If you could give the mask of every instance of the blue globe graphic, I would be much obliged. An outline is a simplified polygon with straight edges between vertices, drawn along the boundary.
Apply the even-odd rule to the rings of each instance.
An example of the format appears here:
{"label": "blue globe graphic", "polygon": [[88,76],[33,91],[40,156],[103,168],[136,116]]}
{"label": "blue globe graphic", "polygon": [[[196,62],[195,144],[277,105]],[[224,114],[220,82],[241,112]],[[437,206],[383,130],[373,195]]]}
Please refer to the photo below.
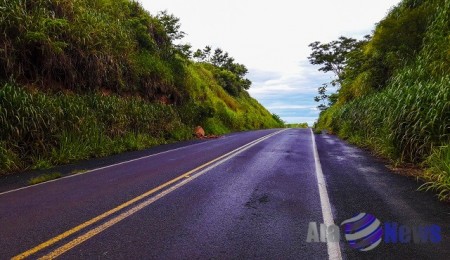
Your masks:
{"label": "blue globe graphic", "polygon": [[383,230],[380,221],[374,216],[370,214],[364,213],[360,213],[354,217],[343,221],[341,225],[344,230],[345,237],[351,247],[360,251],[367,251],[371,250],[375,248],[380,244],[382,240]]}

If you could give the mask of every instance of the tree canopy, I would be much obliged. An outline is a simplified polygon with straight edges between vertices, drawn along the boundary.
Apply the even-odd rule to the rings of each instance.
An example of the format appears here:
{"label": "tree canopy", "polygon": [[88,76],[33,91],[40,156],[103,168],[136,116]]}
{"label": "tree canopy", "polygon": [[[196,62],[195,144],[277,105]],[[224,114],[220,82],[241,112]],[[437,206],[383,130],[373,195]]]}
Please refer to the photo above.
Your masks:
{"label": "tree canopy", "polygon": [[241,91],[249,89],[251,85],[251,81],[244,76],[249,72],[245,65],[238,63],[236,63],[234,58],[220,48],[216,48],[211,55],[212,50],[211,46],[205,46],[204,50],[198,49],[194,52],[193,57],[199,62],[207,63],[215,67],[214,74],[217,79],[220,83],[223,88],[230,94],[234,96],[238,96]]}
{"label": "tree canopy", "polygon": [[359,49],[370,39],[370,35],[366,35],[363,40],[358,40],[342,36],[337,40],[327,43],[322,43],[318,41],[312,43],[308,46],[313,50],[311,54],[308,58],[311,64],[316,65],[322,65],[318,70],[326,73],[331,71],[335,77],[330,83],[325,83],[318,87],[318,95],[313,99],[317,102],[323,102],[317,107],[321,110],[325,110],[337,100],[337,94],[327,95],[327,89],[329,85],[340,87],[345,78],[345,71],[349,64],[353,67],[355,58],[352,59],[357,51]]}

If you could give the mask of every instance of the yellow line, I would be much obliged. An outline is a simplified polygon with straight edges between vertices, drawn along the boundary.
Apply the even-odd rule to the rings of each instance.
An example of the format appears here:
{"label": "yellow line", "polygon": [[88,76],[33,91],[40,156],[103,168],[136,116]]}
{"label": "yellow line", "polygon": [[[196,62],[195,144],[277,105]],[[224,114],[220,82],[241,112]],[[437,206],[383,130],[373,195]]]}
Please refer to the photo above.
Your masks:
{"label": "yellow line", "polygon": [[[195,178],[185,178],[195,172],[200,170],[234,153],[236,153],[256,143],[266,139],[285,130],[282,130],[262,137],[238,148],[221,156],[214,159],[167,182],[136,197],[112,209],[77,226],[61,234],[42,243],[37,246],[18,255],[12,258],[14,260],[24,259],[46,248],[71,235],[123,209],[149,196],[154,193],[159,191],[168,186],[184,178],[187,180],[191,180]],[[105,225],[114,219],[92,230],[87,233],[94,232],[96,234],[94,231]],[[114,224],[120,221],[120,216],[124,215],[126,212],[118,216],[119,220],[116,222]],[[126,218],[127,216],[123,217]]]}
{"label": "yellow line", "polygon": [[[183,186],[202,175],[211,169],[229,159],[233,157],[254,145],[272,136],[281,132],[281,131],[265,136],[254,141],[213,160],[207,163],[210,166],[204,169],[187,179],[174,185],[153,197],[152,197],[132,208],[122,213],[116,217],[93,229],[62,246],[56,249],[47,255],[43,256],[43,257],[39,259],[54,259],[78,245],[88,240],[94,236],[109,228],[117,223],[130,216],[156,201],[175,190]],[[216,162],[215,164],[211,165],[212,162]]]}
{"label": "yellow line", "polygon": [[[64,253],[70,250],[76,246],[82,243],[105,230],[126,218],[130,216],[156,201],[175,189],[172,188],[177,188],[180,186],[175,185],[161,193],[141,203],[136,206],[112,219],[97,227],[80,236],[64,245],[58,248],[52,252],[38,259],[54,259]],[[182,182],[183,186],[186,182]]]}

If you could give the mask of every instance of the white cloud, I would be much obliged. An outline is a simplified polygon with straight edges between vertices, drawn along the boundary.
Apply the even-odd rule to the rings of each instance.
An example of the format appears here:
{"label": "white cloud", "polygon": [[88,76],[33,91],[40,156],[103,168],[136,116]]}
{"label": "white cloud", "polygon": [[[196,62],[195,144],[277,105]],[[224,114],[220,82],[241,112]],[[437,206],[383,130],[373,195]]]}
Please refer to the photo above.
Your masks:
{"label": "white cloud", "polygon": [[[374,24],[380,21],[391,7],[401,0],[317,0],[313,1],[291,0],[228,0],[224,1],[212,0],[140,0],[144,7],[153,14],[162,10],[167,10],[181,19],[182,28],[187,34],[185,41],[191,43],[194,48],[202,48],[206,45],[223,48],[238,62],[246,65],[250,70],[249,78],[255,83],[249,92],[264,105],[270,107],[275,98],[285,105],[306,105],[315,104],[312,100],[320,84],[329,81],[330,77],[316,71],[316,67],[308,65],[307,57],[310,52],[308,44],[314,41],[326,42],[336,39],[342,35],[360,38],[373,30]],[[282,119],[289,117],[281,114]]]}
{"label": "white cloud", "polygon": [[[316,68],[306,63],[298,64],[297,73],[293,73],[279,74],[279,76],[265,81],[255,81],[251,89],[249,90],[250,94],[256,98],[263,98],[266,96],[276,96],[280,98],[279,102],[283,102],[285,100],[280,95],[287,97],[285,98],[295,95],[303,95],[312,101],[314,96],[317,94],[317,89],[323,82],[327,82],[331,80],[330,76],[320,72],[318,72]],[[249,79],[253,80],[253,74],[249,73]]]}

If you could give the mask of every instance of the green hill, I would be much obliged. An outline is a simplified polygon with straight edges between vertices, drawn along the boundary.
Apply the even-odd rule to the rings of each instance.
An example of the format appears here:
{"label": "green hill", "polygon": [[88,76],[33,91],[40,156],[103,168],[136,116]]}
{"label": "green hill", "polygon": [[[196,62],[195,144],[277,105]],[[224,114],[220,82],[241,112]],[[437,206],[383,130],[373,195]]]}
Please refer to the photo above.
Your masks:
{"label": "green hill", "polygon": [[338,79],[341,86],[334,105],[322,112],[316,127],[320,129],[326,129],[356,144],[367,147],[398,164],[407,163],[415,163],[427,169],[422,177],[428,182],[424,187],[439,190],[441,199],[450,199],[450,26],[450,0],[405,0],[392,9],[386,17],[378,23],[371,38],[363,42],[345,57],[345,65]]}
{"label": "green hill", "polygon": [[248,70],[218,48],[214,53],[197,50],[195,62],[189,45],[176,44],[183,36],[178,19],[164,12],[155,16],[148,13],[138,3],[128,0],[40,0],[32,1],[11,0],[0,3],[0,124],[0,175],[32,168],[43,168],[58,164],[137,149],[141,149],[154,145],[192,138],[193,127],[202,125],[208,134],[222,134],[233,131],[267,128],[282,127],[283,123],[276,115],[272,115],[246,92],[251,83],[244,77]]}

